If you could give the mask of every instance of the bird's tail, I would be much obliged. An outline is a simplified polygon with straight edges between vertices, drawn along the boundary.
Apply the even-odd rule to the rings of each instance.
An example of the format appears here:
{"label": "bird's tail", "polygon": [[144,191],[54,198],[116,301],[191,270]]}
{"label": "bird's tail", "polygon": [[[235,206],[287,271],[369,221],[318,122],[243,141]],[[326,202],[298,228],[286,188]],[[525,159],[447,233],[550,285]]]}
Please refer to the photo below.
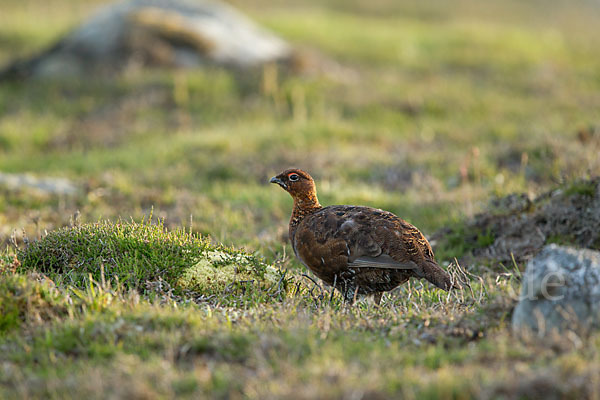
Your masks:
{"label": "bird's tail", "polygon": [[460,287],[453,280],[450,274],[440,267],[436,262],[429,260],[423,260],[419,265],[418,271],[421,278],[424,278],[439,288],[447,291],[451,289]]}

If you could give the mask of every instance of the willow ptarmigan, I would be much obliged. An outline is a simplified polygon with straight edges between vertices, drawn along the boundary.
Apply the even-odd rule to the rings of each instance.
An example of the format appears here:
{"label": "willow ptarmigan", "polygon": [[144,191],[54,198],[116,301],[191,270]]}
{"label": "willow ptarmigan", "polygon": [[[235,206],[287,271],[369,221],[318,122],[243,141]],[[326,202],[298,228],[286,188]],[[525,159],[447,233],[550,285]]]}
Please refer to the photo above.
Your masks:
{"label": "willow ptarmigan", "polygon": [[358,295],[373,294],[377,305],[381,298],[382,292],[391,290],[413,277],[420,279],[424,278],[441,289],[448,290],[453,287],[451,276],[435,262],[432,249],[427,240],[417,228],[392,213],[371,207],[342,205],[322,207],[318,200],[314,181],[308,173],[299,169],[289,169],[270,179],[270,183],[276,183],[289,193],[294,201],[293,209],[289,225],[289,236],[294,251],[299,260],[328,285],[336,287],[343,295],[346,301],[353,302]]}

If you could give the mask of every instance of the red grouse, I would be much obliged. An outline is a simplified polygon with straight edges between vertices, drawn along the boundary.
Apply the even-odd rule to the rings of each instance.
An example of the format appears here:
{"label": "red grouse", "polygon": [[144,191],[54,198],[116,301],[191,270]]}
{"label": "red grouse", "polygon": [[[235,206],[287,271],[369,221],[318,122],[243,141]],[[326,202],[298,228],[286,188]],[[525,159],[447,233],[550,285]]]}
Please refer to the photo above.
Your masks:
{"label": "red grouse", "polygon": [[424,278],[441,289],[448,290],[453,287],[451,276],[436,263],[432,249],[428,241],[416,227],[389,212],[369,207],[344,205],[322,207],[318,200],[314,181],[308,173],[299,169],[288,169],[269,180],[279,185],[291,195],[294,201],[293,209],[289,225],[289,235],[293,249],[299,260],[328,285],[336,287],[343,295],[345,300],[352,303],[358,296],[373,294],[377,305],[381,298],[382,292],[391,290],[413,277],[420,279]]}

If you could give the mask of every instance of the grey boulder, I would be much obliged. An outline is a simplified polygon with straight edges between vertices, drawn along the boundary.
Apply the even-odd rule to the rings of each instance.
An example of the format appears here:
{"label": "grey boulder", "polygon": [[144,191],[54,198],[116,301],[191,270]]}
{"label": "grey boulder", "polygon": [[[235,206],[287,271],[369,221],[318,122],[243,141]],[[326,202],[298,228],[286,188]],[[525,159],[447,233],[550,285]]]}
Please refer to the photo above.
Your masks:
{"label": "grey boulder", "polygon": [[7,78],[73,76],[104,72],[113,73],[132,66],[196,67],[210,64],[244,69],[275,61],[288,60],[292,55],[291,48],[285,41],[261,28],[230,6],[216,1],[200,0],[128,0],[107,5],[49,49],[32,58],[15,62],[0,73],[0,77]]}
{"label": "grey boulder", "polygon": [[568,331],[579,333],[584,333],[600,327],[600,252],[586,249],[578,249],[552,244],[544,247],[540,253],[529,262],[524,274],[519,302],[514,311],[512,319],[512,325],[515,332],[531,332],[541,337],[550,336],[554,334],[562,334]]}

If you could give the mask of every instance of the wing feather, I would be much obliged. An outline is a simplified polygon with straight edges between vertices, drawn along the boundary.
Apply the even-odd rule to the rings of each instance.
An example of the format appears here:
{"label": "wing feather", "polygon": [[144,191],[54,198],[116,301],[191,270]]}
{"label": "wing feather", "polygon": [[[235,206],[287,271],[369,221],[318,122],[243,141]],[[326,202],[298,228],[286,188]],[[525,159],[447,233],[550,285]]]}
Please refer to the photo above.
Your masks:
{"label": "wing feather", "polygon": [[365,256],[359,257],[352,262],[348,263],[348,267],[355,268],[378,268],[385,269],[404,270],[417,269],[417,264],[411,261],[403,262],[399,262],[395,260],[386,254],[382,254],[381,256],[377,257],[371,257]]}

